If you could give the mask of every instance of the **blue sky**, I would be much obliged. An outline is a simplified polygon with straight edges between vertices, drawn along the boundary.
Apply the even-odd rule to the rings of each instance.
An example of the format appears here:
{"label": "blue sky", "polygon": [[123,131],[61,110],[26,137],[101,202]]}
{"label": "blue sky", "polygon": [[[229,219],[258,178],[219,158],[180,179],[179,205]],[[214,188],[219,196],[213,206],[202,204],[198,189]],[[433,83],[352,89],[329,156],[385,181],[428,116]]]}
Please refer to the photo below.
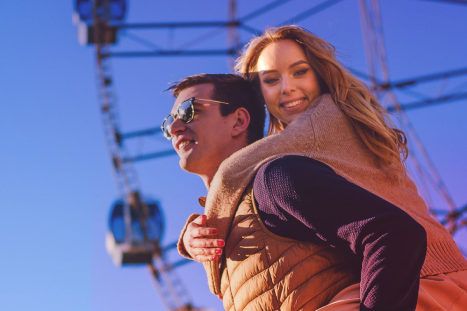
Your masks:
{"label": "blue sky", "polygon": [[[118,196],[102,131],[95,75],[94,48],[79,46],[75,28],[71,21],[73,1],[0,1],[0,11],[4,13],[0,21],[0,140],[3,146],[0,153],[0,181],[2,200],[0,238],[0,310],[159,310],[163,308],[146,267],[120,268],[114,266],[105,250],[104,243],[109,207]],[[432,1],[382,1],[381,7],[391,80],[398,80],[433,73],[467,67],[467,6],[441,3]],[[163,117],[169,113],[173,102],[169,93],[161,93],[169,84],[191,74],[229,72],[227,58],[219,57],[149,58],[116,59],[112,62],[122,130],[126,132],[159,126]],[[467,204],[466,178],[467,166],[466,122],[467,102],[463,100],[446,104],[409,111],[408,115],[458,207]],[[166,223],[164,245],[175,241],[188,214],[201,211],[196,198],[206,193],[200,178],[179,170],[176,155],[158,160],[135,163],[143,194],[161,201]],[[343,63],[360,71],[368,72],[363,46],[357,1],[344,0],[327,10],[298,23],[332,43],[337,49]],[[127,21],[141,22],[225,20],[227,16],[227,1],[130,1]],[[177,270],[196,306],[222,310],[220,300],[209,293],[201,265],[191,264]],[[248,22],[249,26],[262,30],[267,26],[274,26],[311,7],[311,1],[296,0]],[[160,30],[135,33],[163,47],[177,47],[210,30]],[[133,155],[169,149],[171,145],[160,135],[128,142]],[[467,91],[466,76],[447,81],[445,85],[432,83],[413,88],[417,92],[430,95],[448,91]],[[195,49],[225,48],[226,32],[220,31],[208,40],[189,46]],[[241,0],[237,3],[240,17],[270,2]],[[137,45],[129,39],[131,32],[122,33],[116,50],[129,50]],[[398,95],[402,103],[418,101],[416,97],[399,91]],[[455,238],[467,250],[466,234],[464,228]],[[436,207],[445,208],[438,195],[432,194]],[[240,31],[242,42],[250,39],[250,33]],[[170,259],[177,259],[177,254],[170,254]]]}

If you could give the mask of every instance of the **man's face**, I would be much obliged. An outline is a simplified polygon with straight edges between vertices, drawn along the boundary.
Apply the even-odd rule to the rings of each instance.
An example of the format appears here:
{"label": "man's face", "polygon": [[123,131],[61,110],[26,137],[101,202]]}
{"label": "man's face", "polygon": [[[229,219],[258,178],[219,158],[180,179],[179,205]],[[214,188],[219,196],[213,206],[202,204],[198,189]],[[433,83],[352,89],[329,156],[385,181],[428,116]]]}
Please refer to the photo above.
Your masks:
{"label": "man's face", "polygon": [[[220,111],[219,103],[213,103],[200,100],[194,100],[194,118],[191,122],[187,124],[177,118],[173,123],[170,130],[172,137],[172,144],[180,159],[180,167],[186,171],[200,175],[208,175],[213,176],[224,159],[230,156],[232,152],[229,148],[229,144],[232,140],[231,130],[232,126],[231,118],[221,116]],[[201,84],[186,89],[180,92],[170,113],[175,114],[178,106],[182,102],[192,97],[204,99],[216,99],[212,96],[214,88],[212,84]]]}

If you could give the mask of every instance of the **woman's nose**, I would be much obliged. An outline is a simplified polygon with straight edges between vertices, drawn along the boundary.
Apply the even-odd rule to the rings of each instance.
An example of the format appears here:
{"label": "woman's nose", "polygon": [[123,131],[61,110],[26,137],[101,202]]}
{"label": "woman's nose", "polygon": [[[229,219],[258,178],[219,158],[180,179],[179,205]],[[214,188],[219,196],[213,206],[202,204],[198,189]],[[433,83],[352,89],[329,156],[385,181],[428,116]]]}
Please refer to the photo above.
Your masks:
{"label": "woman's nose", "polygon": [[186,123],[185,123],[178,118],[175,118],[174,122],[169,126],[168,127],[168,132],[169,132],[171,136],[175,136],[186,130]]}
{"label": "woman's nose", "polygon": [[287,78],[282,78],[281,88],[281,92],[284,94],[290,93],[290,92],[294,90],[294,86],[291,80]]}

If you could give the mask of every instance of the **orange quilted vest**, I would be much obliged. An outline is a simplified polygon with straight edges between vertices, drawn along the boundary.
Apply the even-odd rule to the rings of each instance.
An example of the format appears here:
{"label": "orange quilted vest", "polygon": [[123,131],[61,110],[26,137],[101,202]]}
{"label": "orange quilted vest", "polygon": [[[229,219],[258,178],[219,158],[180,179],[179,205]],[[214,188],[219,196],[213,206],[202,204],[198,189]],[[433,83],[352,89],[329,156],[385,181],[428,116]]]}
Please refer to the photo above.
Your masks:
{"label": "orange quilted vest", "polygon": [[224,307],[226,311],[256,310],[316,310],[329,302],[339,291],[352,284],[358,282],[358,276],[350,267],[351,262],[334,249],[324,243],[320,245],[280,237],[267,230],[260,219],[252,198],[251,186],[244,195],[234,216],[232,226],[227,238],[222,265],[220,290],[222,294]]}

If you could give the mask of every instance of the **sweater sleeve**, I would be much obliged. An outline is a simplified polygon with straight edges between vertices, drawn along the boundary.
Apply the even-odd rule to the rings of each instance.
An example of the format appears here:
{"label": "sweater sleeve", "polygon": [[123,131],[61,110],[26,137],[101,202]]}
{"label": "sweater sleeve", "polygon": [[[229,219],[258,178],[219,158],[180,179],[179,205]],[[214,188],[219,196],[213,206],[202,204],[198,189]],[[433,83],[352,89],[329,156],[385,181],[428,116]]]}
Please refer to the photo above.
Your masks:
{"label": "sweater sleeve", "polygon": [[317,243],[327,242],[357,262],[361,271],[360,294],[361,301],[360,310],[415,310],[417,303],[421,270],[426,254],[426,233],[423,227],[405,212],[392,204],[337,175],[331,168],[320,162],[306,157],[294,156],[286,156],[267,163],[260,168],[254,180],[254,194],[260,217],[270,231],[280,236]]}

